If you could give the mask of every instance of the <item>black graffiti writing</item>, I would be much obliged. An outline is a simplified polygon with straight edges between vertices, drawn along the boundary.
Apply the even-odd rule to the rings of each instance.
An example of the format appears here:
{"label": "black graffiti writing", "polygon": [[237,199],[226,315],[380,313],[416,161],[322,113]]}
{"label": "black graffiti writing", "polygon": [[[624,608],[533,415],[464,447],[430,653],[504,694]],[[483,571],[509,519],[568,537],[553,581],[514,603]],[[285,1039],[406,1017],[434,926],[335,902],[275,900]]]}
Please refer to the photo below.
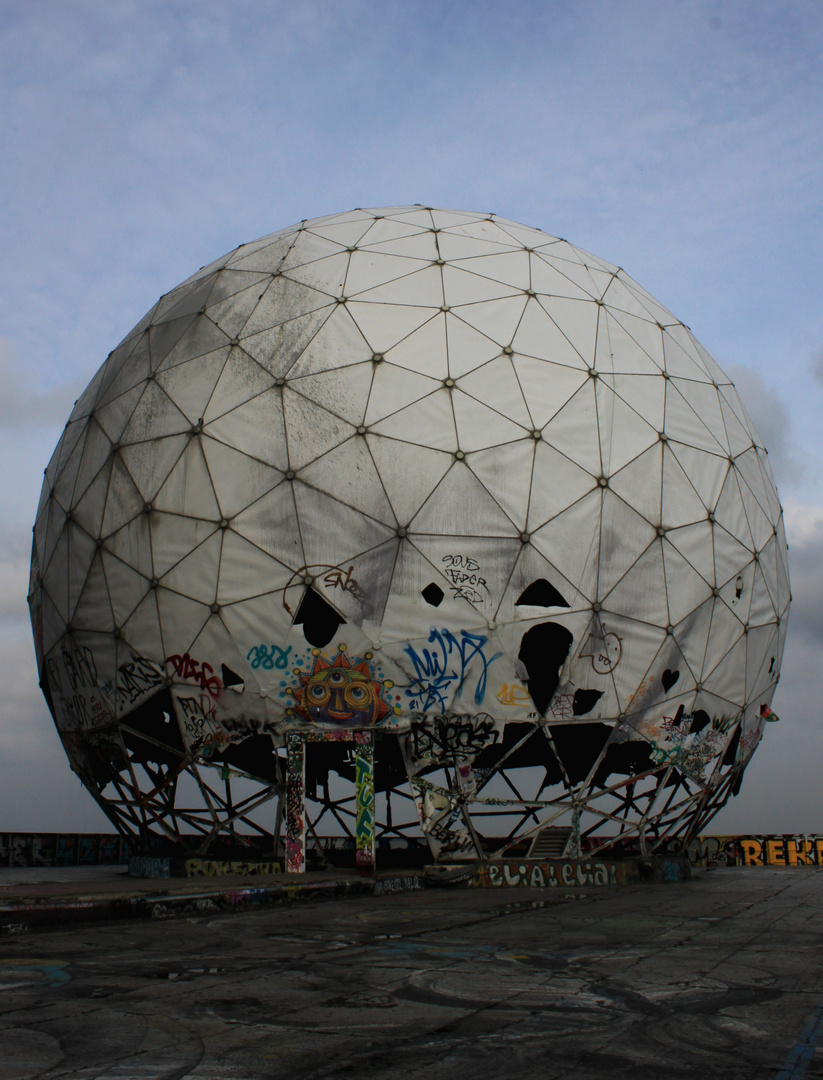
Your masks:
{"label": "black graffiti writing", "polygon": [[216,710],[209,696],[204,694],[197,697],[181,697],[177,699],[185,729],[192,738],[202,737],[207,731],[207,725],[215,716]]}
{"label": "black graffiti writing", "polygon": [[469,556],[452,554],[444,555],[441,561],[445,564],[447,568],[453,568],[462,569],[470,572],[479,570],[479,565],[477,561]]}
{"label": "black graffiti writing", "polygon": [[72,690],[77,690],[78,687],[97,686],[97,669],[91,649],[85,645],[70,649],[64,644],[61,656],[63,660],[63,667]]}
{"label": "black graffiti writing", "polygon": [[132,653],[131,661],[119,666],[116,688],[116,695],[119,703],[125,702],[130,705],[151,690],[163,683],[163,676],[152,662]]}
{"label": "black graffiti writing", "polygon": [[439,717],[426,724],[413,724],[411,731],[413,753],[416,758],[431,758],[435,759],[470,756],[496,741],[499,735],[491,718],[484,720]]}
{"label": "black graffiti writing", "polygon": [[258,734],[275,734],[277,730],[275,723],[269,719],[243,716],[244,717],[224,717],[221,721],[222,727],[229,733],[235,736],[245,737]]}
{"label": "black graffiti writing", "polygon": [[487,581],[481,574],[477,560],[465,555],[450,554],[443,557],[441,561],[445,564],[444,572],[450,583],[450,588],[454,598],[466,599],[473,604],[483,603],[484,597],[482,590],[488,591]]}
{"label": "black graffiti writing", "polygon": [[60,701],[67,716],[71,717],[74,722],[76,728],[87,729],[98,727],[109,722],[111,718],[102,703],[94,698],[88,699],[84,694],[75,694],[70,696],[61,696]]}

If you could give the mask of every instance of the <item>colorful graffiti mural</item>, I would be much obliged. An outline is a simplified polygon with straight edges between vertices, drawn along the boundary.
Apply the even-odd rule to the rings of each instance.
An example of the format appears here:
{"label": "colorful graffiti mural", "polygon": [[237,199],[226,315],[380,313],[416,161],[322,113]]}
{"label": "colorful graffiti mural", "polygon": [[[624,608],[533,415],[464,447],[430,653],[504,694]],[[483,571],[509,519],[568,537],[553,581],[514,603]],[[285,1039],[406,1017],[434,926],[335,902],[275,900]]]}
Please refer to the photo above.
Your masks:
{"label": "colorful graffiti mural", "polygon": [[288,737],[287,744],[288,761],[287,772],[285,821],[286,821],[286,872],[301,873],[305,868],[305,781],[305,741],[299,733],[293,733]]}
{"label": "colorful graffiti mural", "polygon": [[763,834],[759,835],[701,836],[694,838],[687,851],[693,864],[712,866],[765,866],[786,867],[823,866],[823,834]]}
{"label": "colorful graffiti mural", "polygon": [[308,675],[296,668],[294,672],[301,684],[289,691],[295,699],[294,716],[308,723],[321,724],[339,728],[375,727],[396,710],[382,696],[395,685],[391,680],[380,680],[374,677],[370,663],[373,654],[368,653],[353,662],[348,658],[345,644],[341,644],[335,657],[330,661],[324,658],[319,650],[313,650],[314,664]]}
{"label": "colorful graffiti mural", "polygon": [[368,870],[374,867],[374,838],[375,834],[374,801],[374,764],[373,747],[371,742],[360,741],[356,745],[355,753],[356,773],[356,860],[358,868]]}
{"label": "colorful graffiti mural", "polygon": [[293,873],[303,873],[306,869],[306,843],[307,831],[311,831],[317,847],[322,848],[322,843],[306,813],[306,753],[308,744],[329,742],[354,744],[355,768],[355,829],[356,864],[359,869],[368,871],[374,867],[375,833],[374,794],[374,752],[371,732],[359,730],[339,731],[326,731],[292,732],[288,738],[288,765],[286,783],[286,871]]}

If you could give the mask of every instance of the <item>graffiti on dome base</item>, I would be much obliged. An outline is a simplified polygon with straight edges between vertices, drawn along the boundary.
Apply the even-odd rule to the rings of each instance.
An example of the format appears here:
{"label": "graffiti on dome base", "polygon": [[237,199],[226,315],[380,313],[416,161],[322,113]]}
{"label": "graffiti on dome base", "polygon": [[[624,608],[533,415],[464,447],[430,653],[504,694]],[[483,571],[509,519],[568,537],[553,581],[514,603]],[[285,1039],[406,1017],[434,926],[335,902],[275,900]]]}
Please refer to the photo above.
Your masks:
{"label": "graffiti on dome base", "polygon": [[469,797],[472,787],[476,786],[470,765],[464,764],[457,769],[459,778],[454,789],[446,790],[421,777],[411,777],[412,793],[420,824],[435,858],[439,860],[471,860],[478,857],[478,848],[463,818],[462,807],[465,799]]}
{"label": "graffiti on dome base", "polygon": [[391,680],[375,677],[371,664],[372,654],[367,653],[351,662],[346,653],[346,646],[341,644],[333,660],[326,660],[318,650],[313,650],[314,662],[312,669],[306,674],[296,667],[293,672],[299,679],[299,686],[288,690],[295,702],[295,707],[286,710],[286,718],[335,728],[370,728],[380,725],[400,712],[399,707],[387,701],[385,695],[395,686]]}
{"label": "graffiti on dome base", "polygon": [[198,857],[185,860],[186,877],[216,877],[230,875],[258,876],[262,875],[277,874],[281,872],[281,863],[277,861],[246,861],[203,859]]}
{"label": "graffiti on dome base", "polygon": [[370,869],[374,863],[374,840],[375,836],[374,819],[374,763],[373,746],[370,740],[366,742],[357,742],[355,747],[356,783],[356,863],[360,869]]}
{"label": "graffiti on dome base", "polygon": [[307,831],[311,831],[316,844],[320,842],[306,810],[306,748],[309,743],[339,742],[355,744],[355,790],[356,813],[354,840],[356,851],[356,864],[360,870],[370,870],[374,864],[375,830],[374,781],[374,752],[371,732],[363,730],[332,730],[325,731],[291,732],[287,740],[288,766],[286,780],[286,871],[294,873],[305,873]]}
{"label": "graffiti on dome base", "polygon": [[287,777],[285,819],[286,829],[285,847],[287,872],[300,873],[305,870],[305,843],[306,835],[305,812],[305,744],[301,735],[296,733],[289,736],[287,743]]}
{"label": "graffiti on dome base", "polygon": [[762,835],[698,836],[689,844],[688,853],[692,863],[711,866],[788,867],[823,866],[823,836],[818,834]]}
{"label": "graffiti on dome base", "polygon": [[515,863],[505,862],[498,864],[493,863],[480,867],[471,880],[470,885],[477,887],[508,888],[520,887],[531,888],[545,888],[616,885],[626,883],[625,866],[617,862],[612,862],[568,860],[570,861]]}

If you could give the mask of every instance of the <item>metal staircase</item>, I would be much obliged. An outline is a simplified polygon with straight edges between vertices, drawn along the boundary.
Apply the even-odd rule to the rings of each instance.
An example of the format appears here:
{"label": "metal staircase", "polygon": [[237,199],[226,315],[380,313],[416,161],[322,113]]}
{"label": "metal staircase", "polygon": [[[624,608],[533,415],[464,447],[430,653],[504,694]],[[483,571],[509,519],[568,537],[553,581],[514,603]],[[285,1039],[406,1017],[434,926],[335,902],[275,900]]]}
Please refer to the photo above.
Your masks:
{"label": "metal staircase", "polygon": [[546,860],[559,859],[564,856],[572,832],[571,828],[547,826],[540,830],[534,837],[529,851],[528,858]]}

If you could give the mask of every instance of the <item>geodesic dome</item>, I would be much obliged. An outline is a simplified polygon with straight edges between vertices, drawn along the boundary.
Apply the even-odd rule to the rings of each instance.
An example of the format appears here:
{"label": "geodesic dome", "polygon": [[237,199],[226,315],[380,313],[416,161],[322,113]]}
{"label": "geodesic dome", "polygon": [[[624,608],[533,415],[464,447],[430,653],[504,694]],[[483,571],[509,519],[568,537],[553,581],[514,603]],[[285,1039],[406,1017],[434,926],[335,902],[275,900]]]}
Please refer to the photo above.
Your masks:
{"label": "geodesic dome", "polygon": [[763,729],[778,676],[790,597],[781,509],[764,449],[728,378],[684,326],[621,270],[554,237],[494,216],[414,207],[320,217],[239,247],[164,295],[106,360],[76,405],[46,472],[35,528],[30,600],[41,683],[72,766],[118,827],[133,836],[192,834],[200,851],[241,827],[276,845],[290,768],[317,760],[289,795],[291,830],[332,820],[349,829],[356,813],[334,786],[356,769],[350,750],[372,733],[377,839],[424,833],[435,857],[472,857],[536,839],[545,827],[570,829],[566,852],[636,834],[651,842],[702,826],[736,788]]}

